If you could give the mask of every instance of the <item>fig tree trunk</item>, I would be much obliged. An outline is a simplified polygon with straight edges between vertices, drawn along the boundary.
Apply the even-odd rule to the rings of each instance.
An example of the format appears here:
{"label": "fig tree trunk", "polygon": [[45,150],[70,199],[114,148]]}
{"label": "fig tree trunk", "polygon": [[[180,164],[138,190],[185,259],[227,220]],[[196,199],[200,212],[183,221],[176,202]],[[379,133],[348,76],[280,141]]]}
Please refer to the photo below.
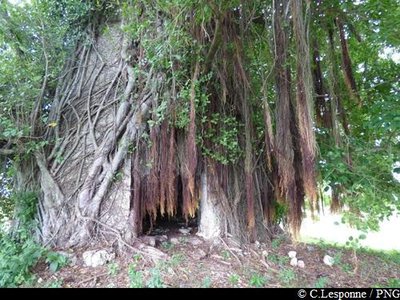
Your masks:
{"label": "fig tree trunk", "polygon": [[[216,238],[229,235],[242,241],[266,240],[285,215],[279,208],[287,209],[293,236],[299,231],[304,197],[308,196],[314,201],[315,183],[314,162],[315,138],[312,132],[310,66],[308,59],[308,43],[302,19],[302,6],[292,5],[297,52],[297,97],[293,97],[294,87],[291,83],[291,70],[289,58],[289,37],[291,30],[287,12],[291,7],[289,1],[280,0],[278,8],[271,12],[273,33],[264,37],[271,37],[274,61],[271,72],[275,73],[274,101],[259,97],[254,88],[260,83],[248,67],[257,62],[248,47],[260,37],[248,25],[255,21],[252,10],[243,1],[241,9],[212,6],[212,16],[199,20],[196,12],[188,6],[177,11],[172,7],[157,8],[142,2],[125,6],[114,18],[94,18],[79,39],[62,72],[51,105],[35,110],[34,120],[48,110],[47,127],[33,126],[36,132],[42,131],[46,145],[33,152],[38,174],[35,178],[40,189],[39,208],[40,239],[45,243],[63,247],[80,246],[103,240],[132,244],[137,236],[148,233],[160,218],[172,218],[179,215],[187,221],[197,218],[198,234],[206,238]],[[269,95],[263,83],[262,94]],[[277,115],[272,116],[272,107]]]}

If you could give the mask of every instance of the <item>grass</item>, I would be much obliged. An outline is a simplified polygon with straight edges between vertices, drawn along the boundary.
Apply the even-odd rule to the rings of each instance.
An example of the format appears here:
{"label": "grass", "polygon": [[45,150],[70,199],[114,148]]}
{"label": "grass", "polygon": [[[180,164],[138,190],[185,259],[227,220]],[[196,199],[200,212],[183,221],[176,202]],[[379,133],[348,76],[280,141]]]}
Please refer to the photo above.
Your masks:
{"label": "grass", "polygon": [[333,258],[333,265],[340,265],[342,262],[342,254],[343,256],[342,252],[338,251],[340,252],[335,253],[334,257]]}
{"label": "grass", "polygon": [[267,260],[275,264],[282,265],[283,265],[287,263],[289,259],[288,257],[277,254],[273,254],[268,255]]}
{"label": "grass", "polygon": [[223,258],[225,259],[223,260],[229,260],[231,257],[231,255],[229,251],[225,250],[224,249],[221,253]]}
{"label": "grass", "polygon": [[353,267],[352,265],[347,263],[343,263],[341,266],[343,272],[348,273],[349,273],[353,271]]}
{"label": "grass", "polygon": [[275,249],[280,247],[281,244],[285,241],[285,237],[283,236],[278,236],[277,238],[273,239],[271,243],[271,247]]}
{"label": "grass", "polygon": [[388,263],[394,263],[398,265],[400,265],[400,251],[391,250],[389,251],[380,251],[372,249],[364,248],[362,248],[360,253],[363,253],[376,256],[380,258],[384,261]]}
{"label": "grass", "polygon": [[[357,253],[363,254],[367,254],[377,256],[382,258],[387,261],[391,262],[395,262],[395,263],[400,265],[400,250],[387,250],[373,249],[369,247],[362,246],[357,249]],[[321,239],[311,238],[307,237],[307,238],[302,239],[302,242],[306,244],[315,245],[324,250],[329,250],[327,249],[335,250],[335,249],[340,251],[345,250],[351,250],[354,248],[343,243],[325,241]]]}
{"label": "grass", "polygon": [[343,249],[346,245],[344,244],[340,244],[336,242],[325,241],[325,240],[309,237],[305,237],[307,238],[302,238],[301,241],[302,243],[310,245],[315,245],[319,247],[320,249],[325,250],[331,249],[334,248],[339,249]]}
{"label": "grass", "polygon": [[387,283],[387,287],[390,288],[399,288],[400,286],[400,278],[392,278],[388,279]]}
{"label": "grass", "polygon": [[146,285],[149,288],[163,288],[164,286],[160,271],[158,268],[152,268],[150,271],[150,277]]}
{"label": "grass", "polygon": [[361,255],[365,255],[374,256],[379,258],[385,263],[391,265],[394,263],[400,266],[400,250],[378,250],[363,246],[354,249],[354,247],[344,244],[327,242],[319,239],[308,238],[302,241],[308,244],[313,244],[324,250],[335,250],[339,251],[334,257],[334,265],[340,265],[343,271],[347,273],[351,271],[352,267],[348,264],[342,263],[343,251],[352,251],[356,250],[357,256]]}
{"label": "grass", "polygon": [[315,283],[314,287],[317,288],[325,288],[329,282],[329,278],[327,277],[319,277]]}
{"label": "grass", "polygon": [[[387,258],[394,261],[398,264],[400,264],[400,250],[387,250],[375,249],[365,246],[361,246],[356,250],[360,253],[364,253],[379,256],[383,258]],[[313,245],[317,245],[319,248],[324,249],[349,250],[352,250],[354,247],[348,246],[344,243],[325,241],[321,239],[311,238],[307,237],[302,240],[303,243]]]}
{"label": "grass", "polygon": [[130,265],[129,263],[128,269],[129,287],[132,288],[142,288],[144,287],[143,276],[142,272],[136,270],[136,263],[131,263]]}
{"label": "grass", "polygon": [[292,283],[296,278],[296,273],[291,269],[286,268],[282,270],[281,270],[278,275],[279,280],[283,283],[285,284],[283,285],[288,285]]}
{"label": "grass", "polygon": [[239,279],[240,279],[239,275],[235,274],[231,274],[228,279],[229,283],[234,287],[237,286],[238,282],[239,284]]}
{"label": "grass", "polygon": [[111,276],[116,276],[118,274],[119,268],[118,264],[114,262],[110,263],[109,263],[107,267],[108,267],[108,274]]}
{"label": "grass", "polygon": [[400,279],[396,278],[390,278],[385,282],[387,283],[381,284],[377,284],[372,286],[372,288],[399,288],[400,286]]}
{"label": "grass", "polygon": [[185,256],[181,253],[176,253],[178,254],[173,254],[168,262],[168,264],[172,267],[176,267],[180,265],[183,261]]}
{"label": "grass", "polygon": [[140,254],[136,254],[132,256],[133,262],[129,264],[128,269],[129,287],[132,288],[142,288],[144,287],[143,280],[143,275],[141,271],[136,270],[138,262],[140,262],[142,258]]}
{"label": "grass", "polygon": [[161,245],[161,247],[165,250],[170,250],[174,249],[175,245],[168,241],[164,242]]}
{"label": "grass", "polygon": [[265,286],[267,282],[267,278],[262,275],[258,273],[254,273],[251,277],[249,281],[250,286],[260,288]]}
{"label": "grass", "polygon": [[212,284],[212,280],[211,278],[207,276],[207,277],[204,278],[201,285],[202,288],[211,288]]}

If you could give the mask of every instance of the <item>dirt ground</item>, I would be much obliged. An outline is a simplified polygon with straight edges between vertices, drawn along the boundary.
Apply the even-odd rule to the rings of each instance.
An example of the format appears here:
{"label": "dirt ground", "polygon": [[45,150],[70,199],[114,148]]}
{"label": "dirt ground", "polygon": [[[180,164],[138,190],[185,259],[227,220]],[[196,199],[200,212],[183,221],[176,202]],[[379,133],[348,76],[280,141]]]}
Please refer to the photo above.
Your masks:
{"label": "dirt ground", "polygon": [[[48,265],[43,262],[37,265],[34,271],[37,278],[37,287],[106,287],[112,288],[129,287],[176,287],[180,288],[251,287],[315,287],[319,288],[342,287],[400,287],[400,253],[388,254],[359,250],[355,253],[352,249],[337,248],[322,243],[316,244],[293,243],[284,236],[277,236],[270,244],[256,243],[249,245],[240,245],[231,239],[220,239],[212,243],[184,231],[162,235],[164,241],[159,242],[158,237],[144,237],[143,241],[152,245],[166,254],[166,259],[152,259],[146,255],[131,253],[117,256],[105,265],[96,267],[85,266],[82,257],[83,250],[75,250],[71,255],[73,262],[54,273],[50,271]],[[289,251],[296,251],[298,260],[304,260],[304,268],[290,266]],[[323,261],[325,255],[332,256],[333,266],[328,266]]]}

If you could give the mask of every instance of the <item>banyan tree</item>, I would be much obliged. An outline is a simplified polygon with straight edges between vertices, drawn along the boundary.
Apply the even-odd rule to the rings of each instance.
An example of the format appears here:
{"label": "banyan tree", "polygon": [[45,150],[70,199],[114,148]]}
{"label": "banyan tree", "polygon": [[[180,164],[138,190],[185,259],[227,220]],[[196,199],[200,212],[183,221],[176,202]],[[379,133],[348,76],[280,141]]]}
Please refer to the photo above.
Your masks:
{"label": "banyan tree", "polygon": [[[28,104],[5,107],[3,112],[23,134],[11,137],[1,134],[1,153],[6,166],[15,166],[14,190],[21,192],[34,191],[37,198],[36,217],[38,223],[37,236],[43,243],[62,247],[82,245],[114,237],[126,244],[132,244],[137,236],[149,233],[159,220],[171,220],[178,217],[187,222],[196,219],[199,234],[206,239],[229,235],[242,241],[268,240],[280,222],[284,222],[293,237],[297,237],[306,204],[312,212],[318,210],[321,195],[316,165],[319,154],[315,134],[324,130],[321,141],[345,150],[339,160],[352,171],[352,154],[344,139],[352,134],[345,105],[361,109],[363,104],[354,75],[348,41],[354,27],[335,1],[284,0],[262,1],[177,1],[37,1],[45,18],[36,21],[39,33],[25,31],[25,38],[37,47],[36,52],[23,49],[15,39],[14,57],[29,61],[29,55],[37,55],[30,63],[40,65],[40,84]],[[58,20],[66,29],[55,47],[44,33],[50,19]],[[340,181],[331,184],[333,209],[339,209],[343,190]],[[7,22],[15,13],[10,5],[2,4],[2,22]],[[9,23],[7,35],[11,39],[23,35],[24,29],[13,29]],[[54,67],[58,51],[63,51],[61,67]],[[77,5],[83,10],[80,14],[73,10]],[[11,81],[4,89],[12,89]]]}

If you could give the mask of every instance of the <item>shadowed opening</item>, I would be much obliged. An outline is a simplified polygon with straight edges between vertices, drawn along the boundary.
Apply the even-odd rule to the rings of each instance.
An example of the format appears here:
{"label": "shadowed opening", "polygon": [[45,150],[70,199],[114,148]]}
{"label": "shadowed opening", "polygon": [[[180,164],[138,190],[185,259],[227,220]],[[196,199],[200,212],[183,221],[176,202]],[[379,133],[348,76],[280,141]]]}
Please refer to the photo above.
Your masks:
{"label": "shadowed opening", "polygon": [[[181,180],[178,180],[178,184],[177,189],[178,193],[177,198],[177,203],[178,205],[176,213],[174,216],[170,216],[166,213],[162,216],[159,209],[157,212],[157,217],[155,221],[151,221],[151,217],[147,214],[143,221],[143,234],[152,236],[163,235],[169,235],[181,233],[185,232],[192,234],[196,233],[198,229],[198,211],[193,218],[188,217],[187,222],[182,212],[183,208],[182,185]],[[182,232],[179,231],[181,228]]]}

